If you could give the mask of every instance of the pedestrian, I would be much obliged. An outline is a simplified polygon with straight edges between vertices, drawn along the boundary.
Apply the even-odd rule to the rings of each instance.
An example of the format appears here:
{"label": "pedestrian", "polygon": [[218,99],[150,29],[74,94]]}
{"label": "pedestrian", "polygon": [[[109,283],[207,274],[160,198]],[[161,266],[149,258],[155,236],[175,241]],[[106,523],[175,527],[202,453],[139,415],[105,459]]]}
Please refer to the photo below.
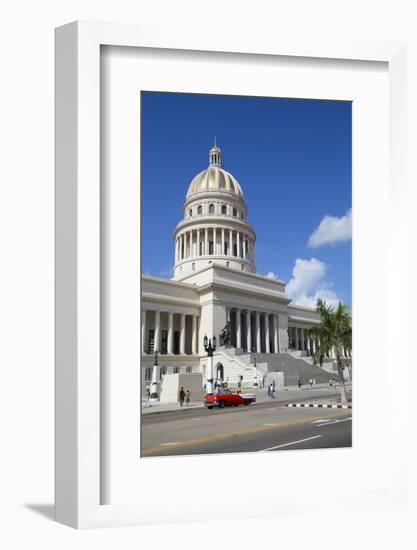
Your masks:
{"label": "pedestrian", "polygon": [[188,407],[190,404],[190,399],[191,393],[189,389],[187,389],[185,397],[185,402]]}
{"label": "pedestrian", "polygon": [[149,386],[146,390],[146,396],[145,407],[147,406],[151,407],[151,403],[150,399],[151,393],[150,394],[150,389]]}
{"label": "pedestrian", "polygon": [[313,382],[312,378],[310,378],[309,383],[310,383],[310,387],[312,388]]}
{"label": "pedestrian", "polygon": [[271,386],[272,385],[268,384],[267,389],[267,393],[268,397],[270,397],[271,391]]}
{"label": "pedestrian", "polygon": [[329,388],[332,389],[333,383],[332,384],[332,379],[329,379],[329,383],[328,381],[329,385]]}
{"label": "pedestrian", "polygon": [[302,379],[298,378],[298,387],[301,391],[302,383],[301,385],[301,380]]}
{"label": "pedestrian", "polygon": [[184,403],[185,395],[184,389],[182,386],[179,393],[180,405],[182,407]]}

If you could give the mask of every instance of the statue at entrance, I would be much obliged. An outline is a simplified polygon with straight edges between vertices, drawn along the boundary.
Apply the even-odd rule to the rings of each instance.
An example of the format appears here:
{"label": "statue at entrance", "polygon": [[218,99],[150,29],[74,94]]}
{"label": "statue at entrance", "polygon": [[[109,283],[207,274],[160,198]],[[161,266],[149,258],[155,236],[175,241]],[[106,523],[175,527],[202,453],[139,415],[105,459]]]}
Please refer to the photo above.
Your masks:
{"label": "statue at entrance", "polygon": [[231,324],[228,320],[225,326],[220,333],[220,345],[222,346],[229,345],[231,342]]}

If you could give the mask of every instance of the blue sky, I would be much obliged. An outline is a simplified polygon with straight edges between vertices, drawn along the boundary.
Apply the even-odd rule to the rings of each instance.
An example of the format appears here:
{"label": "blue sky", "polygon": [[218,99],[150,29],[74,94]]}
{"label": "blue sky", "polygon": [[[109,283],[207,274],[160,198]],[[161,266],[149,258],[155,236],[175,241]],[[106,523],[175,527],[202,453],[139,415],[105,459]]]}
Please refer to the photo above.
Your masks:
{"label": "blue sky", "polygon": [[141,136],[142,143],[142,266],[144,273],[170,278],[174,255],[173,229],[182,218],[182,206],[191,178],[208,165],[208,152],[216,136],[223,155],[223,166],[237,178],[242,187],[248,208],[248,219],[256,231],[256,266],[259,274],[279,277],[288,283],[287,291],[295,302],[304,305],[313,305],[317,297],[324,297],[330,304],[340,300],[351,306],[351,102],[142,92]]}

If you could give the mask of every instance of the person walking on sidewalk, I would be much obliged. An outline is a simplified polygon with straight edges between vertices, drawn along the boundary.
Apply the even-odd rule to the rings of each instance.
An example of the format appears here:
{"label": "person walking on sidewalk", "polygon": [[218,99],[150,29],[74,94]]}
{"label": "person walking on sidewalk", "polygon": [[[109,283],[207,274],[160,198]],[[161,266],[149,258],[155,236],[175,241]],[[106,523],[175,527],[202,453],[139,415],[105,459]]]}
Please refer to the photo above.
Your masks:
{"label": "person walking on sidewalk", "polygon": [[302,379],[298,378],[298,387],[301,391],[302,385],[301,380]]}
{"label": "person walking on sidewalk", "polygon": [[184,403],[185,395],[184,389],[182,386],[179,393],[180,406],[182,407]]}
{"label": "person walking on sidewalk", "polygon": [[309,382],[310,384],[311,389],[313,385],[313,380],[314,379],[310,378]]}
{"label": "person walking on sidewalk", "polygon": [[190,404],[190,399],[191,393],[189,389],[187,389],[185,396],[185,400],[186,406],[189,406]]}

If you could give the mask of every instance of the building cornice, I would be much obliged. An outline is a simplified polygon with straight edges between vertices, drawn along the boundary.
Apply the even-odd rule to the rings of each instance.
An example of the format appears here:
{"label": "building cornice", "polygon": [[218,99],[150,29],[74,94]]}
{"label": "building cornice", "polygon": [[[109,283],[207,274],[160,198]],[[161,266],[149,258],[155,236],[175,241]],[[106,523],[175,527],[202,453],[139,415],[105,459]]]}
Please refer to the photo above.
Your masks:
{"label": "building cornice", "polygon": [[150,302],[154,303],[163,304],[185,308],[185,309],[190,308],[200,310],[201,306],[199,300],[192,300],[184,298],[177,298],[155,293],[146,292],[142,292],[142,301]]}
{"label": "building cornice", "polygon": [[188,289],[189,290],[196,290],[196,283],[185,283],[176,279],[169,279],[152,275],[142,274],[141,277],[142,281],[148,280],[151,282],[155,282],[161,284],[168,284],[170,285]]}
{"label": "building cornice", "polygon": [[[256,273],[242,272],[238,270],[232,268],[228,268],[224,266],[216,264],[217,265],[209,265],[202,268],[193,272],[185,274],[185,275],[175,280],[182,281],[187,277],[194,276],[197,274],[203,273],[211,269],[219,270],[228,273],[232,272],[250,278],[267,281],[270,283],[282,285],[286,285],[285,281],[279,279],[275,279],[260,275]],[[300,308],[305,310],[309,308]]]}
{"label": "building cornice", "polygon": [[210,282],[197,288],[197,291],[200,296],[217,290],[226,291],[230,294],[261,298],[275,301],[281,304],[288,304],[289,301],[287,297],[281,293],[279,295],[270,290],[270,292],[260,291],[257,289],[252,289],[246,285],[237,287],[231,284],[228,284],[224,282]]}

